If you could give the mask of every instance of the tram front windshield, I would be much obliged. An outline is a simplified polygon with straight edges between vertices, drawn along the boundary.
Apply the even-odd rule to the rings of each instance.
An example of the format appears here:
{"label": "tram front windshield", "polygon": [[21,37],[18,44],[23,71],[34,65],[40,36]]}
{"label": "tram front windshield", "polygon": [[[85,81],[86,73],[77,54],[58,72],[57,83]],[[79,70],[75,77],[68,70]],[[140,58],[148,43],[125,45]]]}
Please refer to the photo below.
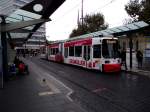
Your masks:
{"label": "tram front windshield", "polygon": [[102,42],[102,56],[105,58],[118,58],[119,57],[118,46],[118,40],[114,39],[104,39]]}

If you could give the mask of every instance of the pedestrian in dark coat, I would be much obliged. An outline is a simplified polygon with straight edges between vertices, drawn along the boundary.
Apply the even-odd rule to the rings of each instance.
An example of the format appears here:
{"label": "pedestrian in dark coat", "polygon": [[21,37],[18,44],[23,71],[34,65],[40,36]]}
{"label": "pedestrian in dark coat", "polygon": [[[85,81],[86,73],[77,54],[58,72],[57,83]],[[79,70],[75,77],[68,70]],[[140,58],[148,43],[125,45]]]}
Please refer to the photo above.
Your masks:
{"label": "pedestrian in dark coat", "polygon": [[127,70],[126,57],[126,51],[123,49],[121,52],[120,56],[121,58],[121,64],[125,66],[125,70]]}
{"label": "pedestrian in dark coat", "polygon": [[139,49],[136,54],[136,56],[138,64],[138,68],[142,67],[143,57],[143,55],[141,51]]}
{"label": "pedestrian in dark coat", "polygon": [[19,59],[17,56],[15,56],[14,61],[15,66],[18,67],[19,65],[20,60]]}

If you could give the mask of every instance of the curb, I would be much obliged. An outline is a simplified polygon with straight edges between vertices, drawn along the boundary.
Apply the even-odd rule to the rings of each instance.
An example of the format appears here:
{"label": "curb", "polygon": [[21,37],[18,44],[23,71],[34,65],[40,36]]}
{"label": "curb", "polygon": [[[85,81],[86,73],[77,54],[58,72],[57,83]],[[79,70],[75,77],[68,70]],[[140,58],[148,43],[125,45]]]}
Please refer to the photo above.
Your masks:
{"label": "curb", "polygon": [[142,70],[140,71],[131,71],[121,70],[121,71],[135,75],[139,75],[144,76],[150,78],[150,71],[145,71],[143,70],[143,72],[148,72],[146,73],[142,73],[141,74]]}

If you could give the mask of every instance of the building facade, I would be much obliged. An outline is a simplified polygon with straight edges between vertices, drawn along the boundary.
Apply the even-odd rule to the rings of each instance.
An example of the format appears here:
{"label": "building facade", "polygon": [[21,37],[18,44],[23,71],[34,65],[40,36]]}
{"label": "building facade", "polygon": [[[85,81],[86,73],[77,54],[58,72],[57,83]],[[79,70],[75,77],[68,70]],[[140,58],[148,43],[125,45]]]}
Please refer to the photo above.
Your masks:
{"label": "building facade", "polygon": [[[136,34],[132,35],[132,42],[133,52],[136,52],[138,50],[142,51],[142,52],[144,56],[144,57],[148,57],[149,59],[150,55],[150,36],[143,35],[141,34]],[[129,37],[125,36],[123,36],[119,37],[119,38],[121,49],[126,49],[127,52],[129,52],[129,47],[130,49],[129,44]]]}

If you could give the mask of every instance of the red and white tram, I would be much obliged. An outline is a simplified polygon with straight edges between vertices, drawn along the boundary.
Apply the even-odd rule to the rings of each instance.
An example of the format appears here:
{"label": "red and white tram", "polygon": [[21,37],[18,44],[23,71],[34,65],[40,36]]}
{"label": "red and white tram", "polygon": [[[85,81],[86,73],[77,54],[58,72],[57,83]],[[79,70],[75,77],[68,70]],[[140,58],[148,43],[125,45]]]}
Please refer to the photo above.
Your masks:
{"label": "red and white tram", "polygon": [[121,70],[121,66],[118,49],[118,40],[117,38],[109,37],[105,37],[97,38],[89,37],[87,38],[75,39],[58,42],[50,43],[52,44],[47,45],[47,48],[48,60],[50,60],[64,63],[69,64],[75,65],[87,68],[88,69],[92,69],[99,70],[103,72],[118,72]]}

